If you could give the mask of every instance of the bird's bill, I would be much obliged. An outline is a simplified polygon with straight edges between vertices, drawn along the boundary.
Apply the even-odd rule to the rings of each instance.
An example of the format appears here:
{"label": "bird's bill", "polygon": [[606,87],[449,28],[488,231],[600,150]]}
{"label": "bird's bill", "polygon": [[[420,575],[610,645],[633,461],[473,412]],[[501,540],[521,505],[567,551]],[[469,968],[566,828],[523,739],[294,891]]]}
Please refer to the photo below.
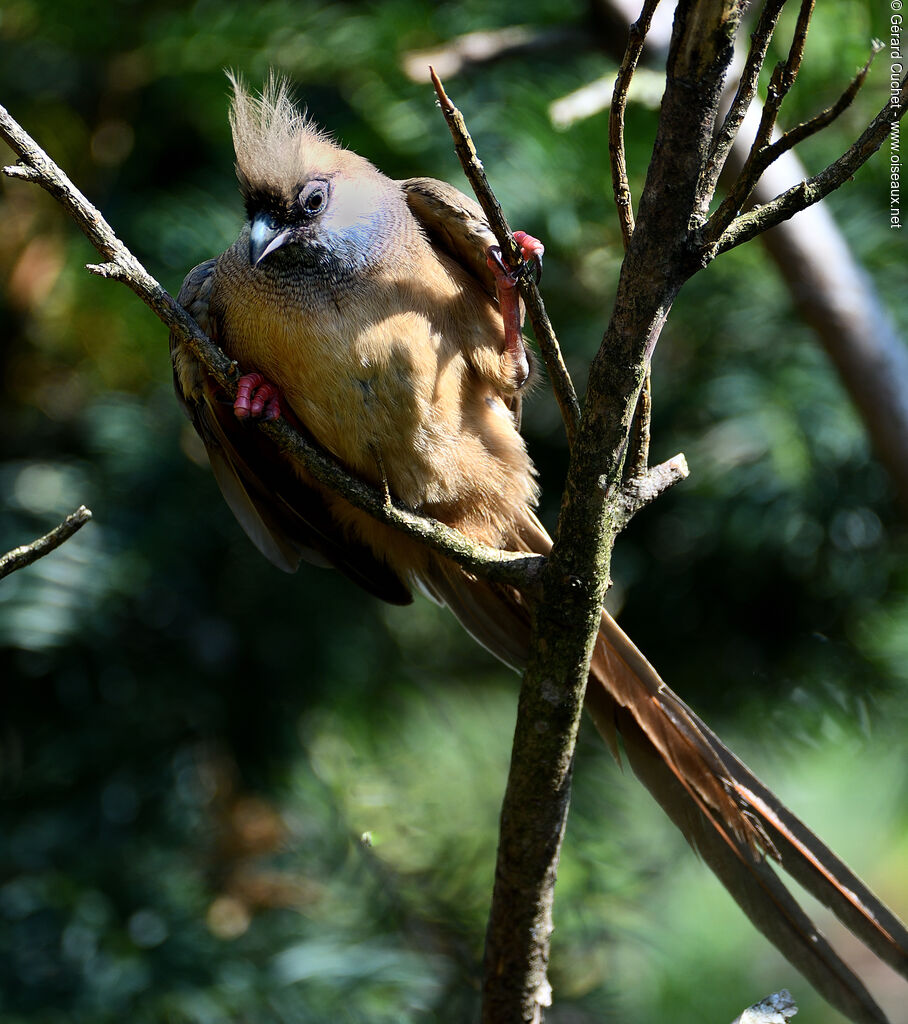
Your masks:
{"label": "bird's bill", "polygon": [[259,215],[254,218],[250,227],[249,250],[250,266],[256,266],[267,256],[285,244],[290,238],[290,229],[276,224],[268,215]]}

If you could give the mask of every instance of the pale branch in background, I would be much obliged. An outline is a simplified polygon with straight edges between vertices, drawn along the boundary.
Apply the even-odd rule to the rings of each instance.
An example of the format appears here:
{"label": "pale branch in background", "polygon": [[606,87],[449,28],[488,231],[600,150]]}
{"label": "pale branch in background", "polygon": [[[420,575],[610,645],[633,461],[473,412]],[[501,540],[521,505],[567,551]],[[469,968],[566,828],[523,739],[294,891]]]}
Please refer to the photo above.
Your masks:
{"label": "pale branch in background", "polygon": [[43,536],[29,543],[13,549],[0,557],[0,580],[14,572],[31,564],[50,553],[68,540],[92,518],[92,512],[83,505],[67,516],[63,522]]}
{"label": "pale branch in background", "polygon": [[429,67],[433,68],[440,77],[452,77],[472,67],[483,65],[491,61],[530,55],[534,53],[567,50],[572,54],[584,49],[591,49],[594,45],[588,32],[574,27],[554,27],[543,29],[521,25],[514,25],[498,29],[470,32],[440,46],[406,53],[402,61],[402,68],[412,82],[430,83]]}

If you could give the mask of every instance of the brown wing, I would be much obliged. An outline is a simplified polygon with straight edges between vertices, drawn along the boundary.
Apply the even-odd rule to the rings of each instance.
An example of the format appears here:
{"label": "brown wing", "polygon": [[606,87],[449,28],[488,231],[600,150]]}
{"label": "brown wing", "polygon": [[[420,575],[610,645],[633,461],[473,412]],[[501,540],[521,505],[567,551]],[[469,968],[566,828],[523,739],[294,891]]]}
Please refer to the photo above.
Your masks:
{"label": "brown wing", "polygon": [[432,178],[411,178],[399,182],[411,211],[435,245],[467,270],[492,297],[496,294],[494,278],[486,263],[486,254],[488,247],[497,243],[481,208],[477,202],[449,184]]}
{"label": "brown wing", "polygon": [[[237,421],[230,403],[180,340],[171,334],[171,347],[176,395],[206,447],[213,473],[226,501],[250,539],[271,562],[288,573],[297,570],[301,558],[320,566],[333,566],[369,592],[390,603],[405,604],[413,600],[409,588],[387,564],[377,559],[370,549],[348,538],[333,518],[318,487],[304,482],[268,439],[255,426]],[[177,299],[211,338],[217,341],[217,326],[209,313],[209,299],[217,260],[209,260],[193,269],[186,278]]]}
{"label": "brown wing", "polygon": [[[491,298],[497,302],[495,279],[486,262],[489,247],[498,243],[478,202],[445,182],[431,178],[410,178],[399,182],[412,213],[435,246],[465,269],[481,286]],[[511,410],[519,429],[520,425],[522,398],[519,393],[502,398]],[[536,365],[524,338],[524,345],[531,368]],[[531,369],[530,380],[535,376]]]}

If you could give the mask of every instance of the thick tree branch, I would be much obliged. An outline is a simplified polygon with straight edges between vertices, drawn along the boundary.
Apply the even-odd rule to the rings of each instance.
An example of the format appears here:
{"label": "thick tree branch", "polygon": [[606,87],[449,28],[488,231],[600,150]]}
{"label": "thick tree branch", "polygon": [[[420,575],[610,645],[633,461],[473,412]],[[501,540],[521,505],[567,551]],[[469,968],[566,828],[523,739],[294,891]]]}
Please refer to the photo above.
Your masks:
{"label": "thick tree branch", "polygon": [[33,563],[51,552],[68,540],[92,518],[92,512],[83,505],[68,516],[63,522],[46,534],[30,543],[15,548],[0,557],[0,580],[18,570]]}
{"label": "thick tree branch", "polygon": [[[145,302],[167,327],[178,334],[227,394],[235,397],[239,369],[199,328],[195,322],[145,269],[115,234],[98,210],[94,208],[64,173],[0,105],[0,137],[12,148],[24,165],[2,168],[5,174],[40,185],[62,205],[106,262],[88,265],[92,273],[123,282]],[[437,521],[416,514],[401,504],[388,502],[383,494],[346,473],[335,461],[303,437],[283,419],[260,424],[259,428],[274,440],[286,454],[299,462],[314,478],[378,520],[426,544],[481,577],[531,590],[544,562],[543,556],[501,551],[472,542],[457,531]]]}
{"label": "thick tree branch", "polygon": [[550,994],[546,977],[555,868],[568,806],[574,741],[579,724],[593,644],[599,628],[613,540],[621,519],[621,477],[633,415],[652,352],[676,292],[696,268],[689,250],[689,224],[708,147],[740,8],[723,0],[682,0],[676,14],[666,90],[653,159],[621,273],[613,316],[591,371],[586,403],[572,454],[554,547],[542,575],[543,599],[535,606],[534,639],[521,693],[509,778],[502,811],[502,836],[486,945],[483,1024],[539,1021]]}

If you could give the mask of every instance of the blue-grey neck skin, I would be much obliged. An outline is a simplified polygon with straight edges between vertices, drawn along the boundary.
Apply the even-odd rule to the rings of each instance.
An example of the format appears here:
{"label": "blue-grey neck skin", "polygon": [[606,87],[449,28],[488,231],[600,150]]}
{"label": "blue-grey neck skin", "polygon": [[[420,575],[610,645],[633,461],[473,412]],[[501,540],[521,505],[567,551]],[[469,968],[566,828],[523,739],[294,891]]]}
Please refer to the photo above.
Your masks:
{"label": "blue-grey neck skin", "polygon": [[320,274],[335,282],[366,273],[380,262],[395,240],[399,240],[409,211],[398,189],[389,181],[362,181],[335,178],[325,211],[312,219],[281,217],[269,212],[256,212],[247,226],[249,262],[257,272],[268,273],[269,267],[286,271],[288,261],[292,261],[300,275]]}

